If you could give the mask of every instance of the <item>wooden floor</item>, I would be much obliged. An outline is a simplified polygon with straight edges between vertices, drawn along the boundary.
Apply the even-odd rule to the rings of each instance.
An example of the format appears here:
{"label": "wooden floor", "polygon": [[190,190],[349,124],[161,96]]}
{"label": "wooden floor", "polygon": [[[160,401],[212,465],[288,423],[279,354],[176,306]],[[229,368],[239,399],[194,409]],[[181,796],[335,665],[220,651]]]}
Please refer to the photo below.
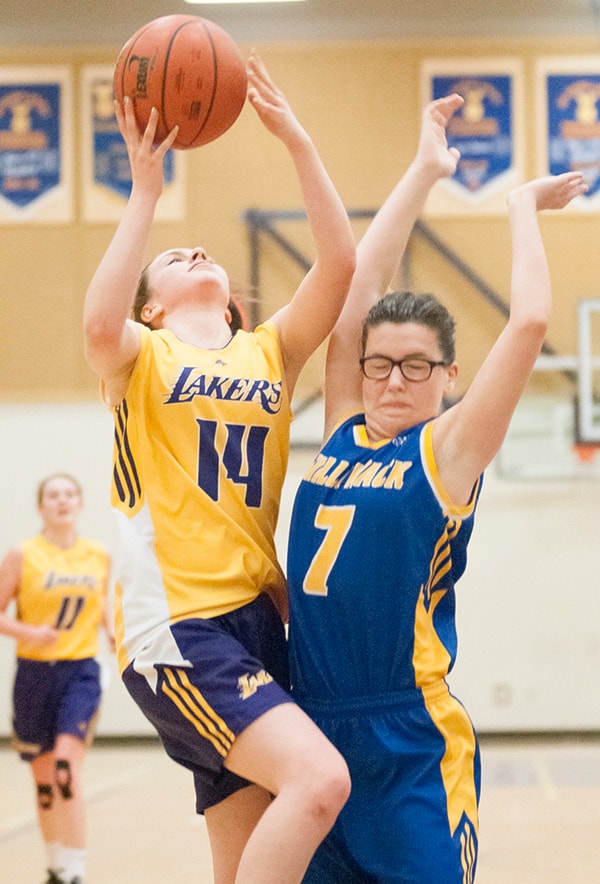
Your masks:
{"label": "wooden floor", "polygon": [[[600,884],[600,739],[583,738],[557,739],[482,739],[483,780],[478,884]],[[89,854],[87,884],[186,884],[212,882],[211,863],[204,821],[194,813],[191,775],[168,759],[161,748],[151,740],[143,743],[99,742],[90,751],[85,767],[89,830]],[[40,884],[44,877],[45,858],[34,815],[29,768],[5,745],[0,748],[0,881],[18,884]]]}

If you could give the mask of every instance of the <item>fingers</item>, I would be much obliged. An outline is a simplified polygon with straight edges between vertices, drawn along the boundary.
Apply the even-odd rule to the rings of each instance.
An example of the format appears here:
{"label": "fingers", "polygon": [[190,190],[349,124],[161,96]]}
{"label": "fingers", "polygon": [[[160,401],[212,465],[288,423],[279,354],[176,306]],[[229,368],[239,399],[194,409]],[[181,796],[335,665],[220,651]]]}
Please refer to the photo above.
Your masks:
{"label": "fingers", "polygon": [[455,173],[460,159],[460,152],[455,146],[448,147],[447,132],[448,124],[453,114],[464,102],[462,97],[456,93],[432,101],[423,110],[421,130],[417,154],[419,161],[427,165],[430,170],[435,170],[439,177],[450,177]]}
{"label": "fingers", "polygon": [[581,171],[571,171],[555,176],[548,176],[535,182],[538,199],[538,203],[545,203],[547,207],[561,207],[565,205],[575,197],[587,191],[588,186]]}
{"label": "fingers", "polygon": [[125,96],[122,105],[115,99],[114,104],[115,113],[120,132],[127,143],[134,143],[140,141],[140,134],[136,119],[132,101],[130,100],[129,96]]}
{"label": "fingers", "polygon": [[434,103],[443,112],[447,112],[452,113],[462,106],[464,103],[464,99],[459,93],[454,93],[436,100]]}
{"label": "fingers", "polygon": [[[158,113],[155,107],[152,107],[150,112],[149,119],[142,137],[142,141],[146,147],[150,147],[154,144],[158,122]],[[126,107],[126,113],[130,108]],[[130,101],[128,105],[132,105]],[[131,109],[132,113],[133,116],[133,109]]]}
{"label": "fingers", "polygon": [[264,64],[256,52],[254,50],[247,61],[247,71],[249,87],[248,94],[248,98],[255,108],[258,104],[265,105],[278,105],[282,100],[282,95],[281,91],[274,82],[268,73]]}
{"label": "fingers", "polygon": [[127,95],[121,105],[116,99],[114,102],[115,113],[120,132],[126,142],[134,138],[139,139],[139,132],[132,103]]}
{"label": "fingers", "polygon": [[161,143],[157,148],[157,152],[159,151],[165,154],[172,146],[176,139],[180,129],[179,125],[176,125],[167,136]]}
{"label": "fingers", "polygon": [[262,62],[257,54],[254,51],[249,58],[246,66],[249,88],[249,96],[251,92],[255,95],[262,82],[263,84],[268,76]]}
{"label": "fingers", "polygon": [[578,187],[583,185],[587,189],[587,184],[585,180],[583,172],[578,170],[574,170],[566,173],[563,173],[565,177],[566,181],[569,185]]}
{"label": "fingers", "polygon": [[[127,144],[132,147],[140,145],[149,151],[154,148],[159,119],[159,115],[155,106],[151,110],[144,133],[140,133],[133,104],[129,96],[125,96],[122,106],[118,101],[114,101],[115,114],[120,131]],[[163,156],[171,148],[177,137],[179,130],[179,126],[175,126],[161,143],[156,146],[156,150]]]}
{"label": "fingers", "polygon": [[562,209],[575,198],[585,193],[589,188],[582,172],[575,170],[557,175],[551,175],[532,180],[517,188],[509,195],[509,204],[515,199],[519,200],[519,194],[525,195],[528,193],[533,197],[536,210],[553,209]]}
{"label": "fingers", "polygon": [[252,86],[249,86],[247,94],[247,99],[254,109],[259,112],[266,108],[266,102],[264,101],[256,87]]}
{"label": "fingers", "polygon": [[253,50],[249,57],[247,64],[247,70],[248,76],[255,79],[259,79],[274,89],[276,88],[274,83],[269,75],[265,66],[257,52]]}
{"label": "fingers", "polygon": [[457,93],[453,93],[449,95],[435,100],[429,103],[426,108],[426,112],[439,119],[441,116],[441,121],[445,126],[452,116],[464,103],[464,98]]}
{"label": "fingers", "polygon": [[563,192],[563,205],[566,205],[577,196],[584,194],[590,188],[584,177],[583,173],[579,171],[564,173]]}
{"label": "fingers", "polygon": [[113,103],[116,118],[119,130],[122,136],[125,137],[125,119],[122,105],[115,99]]}
{"label": "fingers", "polygon": [[124,111],[126,132],[129,139],[135,140],[139,140],[140,136],[139,129],[135,115],[134,105],[129,96],[126,96],[124,100],[123,107]]}
{"label": "fingers", "polygon": [[271,78],[264,64],[254,50],[247,61],[248,84],[248,99],[269,131],[281,138],[286,133],[298,128],[298,124],[284,93]]}
{"label": "fingers", "polygon": [[[149,150],[153,150],[156,140],[156,132],[159,120],[159,115],[157,109],[153,106],[142,140],[142,144]],[[177,124],[160,143],[156,145],[155,152],[158,158],[162,158],[171,147],[176,139],[179,132],[179,127]]]}

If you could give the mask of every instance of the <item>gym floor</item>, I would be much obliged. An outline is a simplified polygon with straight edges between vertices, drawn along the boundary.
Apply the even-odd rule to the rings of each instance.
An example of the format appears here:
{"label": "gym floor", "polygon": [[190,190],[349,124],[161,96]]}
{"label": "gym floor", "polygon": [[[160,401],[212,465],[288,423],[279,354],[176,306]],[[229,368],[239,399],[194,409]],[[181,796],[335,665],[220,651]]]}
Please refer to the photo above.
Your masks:
{"label": "gym floor", "polygon": [[[480,854],[477,884],[592,884],[600,880],[600,737],[583,735],[548,738],[482,737],[483,786],[480,813]],[[150,739],[139,741],[98,741],[88,754],[85,770],[89,836],[88,884],[130,884],[141,880],[148,884],[210,884],[212,877],[209,844],[203,819],[194,814],[192,776],[168,759],[158,743]],[[29,884],[42,881],[46,858],[35,819],[33,791],[29,769],[4,742],[0,747],[0,880]]]}

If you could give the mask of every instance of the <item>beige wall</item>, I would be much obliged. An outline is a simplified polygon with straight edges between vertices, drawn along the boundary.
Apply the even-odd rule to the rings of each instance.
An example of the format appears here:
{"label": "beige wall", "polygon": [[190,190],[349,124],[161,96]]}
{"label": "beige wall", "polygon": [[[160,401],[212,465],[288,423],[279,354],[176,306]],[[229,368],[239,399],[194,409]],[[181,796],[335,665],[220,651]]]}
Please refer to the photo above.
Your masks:
{"label": "beige wall", "polygon": [[[258,46],[260,52],[317,144],[348,208],[376,208],[412,157],[416,145],[420,115],[420,64],[427,57],[510,56],[522,59],[525,71],[526,129],[526,177],[537,175],[535,162],[534,61],[540,55],[591,53],[597,47],[592,39],[588,41],[476,41]],[[81,308],[86,287],[115,226],[81,222],[76,185],[76,220],[72,225],[0,225],[1,252],[0,293],[2,308],[2,346],[0,350],[0,400],[89,399],[96,396],[96,382],[84,361],[81,338]],[[264,130],[248,105],[233,128],[218,141],[187,154],[186,214],[182,223],[156,223],[150,254],[174,245],[202,243],[228,270],[232,278],[246,286],[249,275],[248,243],[241,215],[246,208],[301,208],[301,200],[292,167],[283,147]],[[598,276],[595,259],[598,218],[560,215],[541,218],[554,282],[555,308],[548,341],[560,352],[574,353],[576,344],[575,301],[598,294]],[[434,291],[446,300],[459,319],[458,346],[464,388],[502,323],[427,247],[417,243],[413,257],[414,288]],[[508,298],[510,267],[508,227],[505,218],[435,219],[430,225],[502,296]],[[83,64],[113,62],[120,47],[40,51],[26,50],[0,51],[0,63],[71,63],[76,87]],[[289,297],[298,280],[298,272],[281,254],[268,247],[263,264],[265,315]],[[301,396],[320,386],[322,353],[306,369],[299,390]],[[74,92],[75,178],[81,175],[77,87]],[[309,248],[302,225],[289,225],[289,236]]]}
{"label": "beige wall", "polygon": [[[459,605],[460,660],[453,682],[480,730],[599,729],[599,707],[588,699],[595,695],[600,653],[597,631],[600,597],[595,587],[599,462],[574,464],[569,439],[556,455],[556,438],[537,438],[534,433],[516,441],[526,448],[529,471],[548,466],[551,480],[497,480],[493,468],[489,470]],[[85,364],[81,347],[81,307],[85,288],[112,233],[113,225],[76,224],[57,227],[2,227],[0,275],[0,449],[5,467],[0,505],[0,556],[14,543],[37,530],[34,502],[35,485],[48,472],[68,468],[83,481],[86,503],[81,531],[114,546],[114,527],[108,504],[112,425],[110,415],[97,401],[95,380]],[[444,55],[515,55],[525,60],[527,112],[527,176],[535,175],[533,87],[533,66],[536,55],[591,52],[596,43],[468,43],[259,47],[316,142],[349,208],[375,207],[386,195],[415,150],[419,115],[419,69],[422,58]],[[249,248],[240,215],[247,207],[276,208],[300,207],[300,199],[286,151],[265,133],[248,107],[232,130],[214,144],[190,153],[186,223],[156,225],[151,252],[176,244],[203,242],[236,280],[247,281]],[[575,351],[575,301],[598,294],[596,251],[598,218],[558,216],[541,219],[552,268],[556,306],[549,339],[562,353]],[[416,288],[438,292],[458,315],[461,381],[465,385],[502,323],[419,241],[412,253]],[[510,277],[508,225],[503,218],[435,220],[430,225],[506,298]],[[148,728],[113,671],[101,720],[102,733],[148,733]],[[264,272],[268,309],[273,309],[297,284],[297,271],[276,252],[266,249]],[[74,66],[113,60],[117,48],[66,54],[14,52],[0,57],[0,62],[71,61]],[[310,452],[293,450],[278,531],[278,546],[283,561],[292,496]],[[0,642],[0,737],[10,732],[9,706],[14,648],[10,641]],[[319,359],[306,372],[303,389],[308,393],[320,380]],[[302,231],[289,224],[288,234],[302,241]],[[82,403],[59,403],[61,399],[89,400]],[[311,436],[319,438],[321,420]]]}

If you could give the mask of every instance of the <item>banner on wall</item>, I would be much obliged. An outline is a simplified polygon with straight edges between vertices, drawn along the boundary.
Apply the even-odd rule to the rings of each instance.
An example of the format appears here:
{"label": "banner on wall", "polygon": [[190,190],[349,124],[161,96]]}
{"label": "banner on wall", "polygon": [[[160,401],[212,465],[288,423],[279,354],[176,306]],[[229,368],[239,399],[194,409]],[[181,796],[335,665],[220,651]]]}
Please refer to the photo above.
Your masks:
{"label": "banner on wall", "polygon": [[72,148],[69,134],[72,130],[71,74],[68,68],[60,66],[0,66],[0,223],[69,223],[73,216],[72,193]]}
{"label": "banner on wall", "polygon": [[459,149],[461,158],[453,178],[439,181],[430,194],[425,209],[428,215],[481,214],[506,214],[506,194],[523,179],[522,70],[518,59],[470,59],[431,59],[424,62],[421,75],[423,105],[432,100],[457,92],[464,97],[464,104],[450,120],[447,130],[448,146]]}
{"label": "banner on wall", "polygon": [[[82,136],[83,165],[82,172],[82,204],[83,220],[89,222],[107,222],[118,221],[131,191],[131,173],[125,143],[119,131],[113,104],[113,67],[109,65],[94,65],[83,68],[81,88],[82,118],[83,131]],[[155,213],[156,220],[170,221],[181,220],[184,214],[183,184],[184,164],[181,152],[169,151],[164,159],[164,188]]]}
{"label": "banner on wall", "polygon": [[572,57],[540,58],[537,62],[537,86],[536,105],[538,109],[538,175],[557,174],[572,170],[578,170],[583,172],[589,187],[588,192],[572,202],[564,211],[578,212],[596,210],[600,205],[600,60],[596,57]]}

